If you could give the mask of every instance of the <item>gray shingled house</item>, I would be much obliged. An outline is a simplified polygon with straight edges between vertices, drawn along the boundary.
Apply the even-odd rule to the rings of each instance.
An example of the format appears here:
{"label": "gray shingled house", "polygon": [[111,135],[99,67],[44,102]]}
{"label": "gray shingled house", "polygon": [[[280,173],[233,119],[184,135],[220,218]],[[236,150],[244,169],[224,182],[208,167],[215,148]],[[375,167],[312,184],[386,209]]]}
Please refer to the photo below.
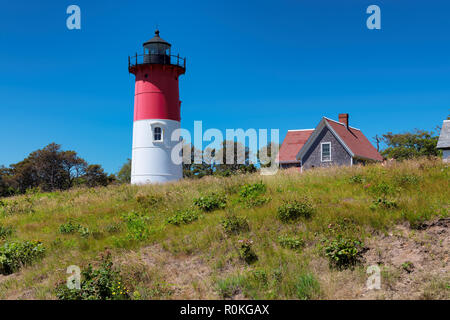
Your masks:
{"label": "gray shingled house", "polygon": [[443,152],[443,161],[447,163],[450,162],[450,120],[444,120],[439,139],[437,146],[437,148],[442,150]]}
{"label": "gray shingled house", "polygon": [[351,166],[357,164],[362,164],[381,161],[384,159],[364,135],[361,130],[350,126],[348,113],[339,114],[339,121],[323,117],[315,129],[289,130],[280,148],[277,161],[283,169],[293,168],[300,171],[307,169],[318,167],[337,166]]}

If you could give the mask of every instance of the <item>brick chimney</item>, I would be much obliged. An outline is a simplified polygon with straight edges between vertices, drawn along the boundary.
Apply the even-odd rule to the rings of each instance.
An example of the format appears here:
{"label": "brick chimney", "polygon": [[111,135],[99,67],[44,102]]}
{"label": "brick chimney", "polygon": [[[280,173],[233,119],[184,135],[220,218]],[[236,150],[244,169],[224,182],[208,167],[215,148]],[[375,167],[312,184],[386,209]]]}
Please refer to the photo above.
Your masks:
{"label": "brick chimney", "polygon": [[345,114],[339,114],[339,122],[344,124],[347,128],[348,130],[349,128],[349,114],[347,113],[343,113]]}

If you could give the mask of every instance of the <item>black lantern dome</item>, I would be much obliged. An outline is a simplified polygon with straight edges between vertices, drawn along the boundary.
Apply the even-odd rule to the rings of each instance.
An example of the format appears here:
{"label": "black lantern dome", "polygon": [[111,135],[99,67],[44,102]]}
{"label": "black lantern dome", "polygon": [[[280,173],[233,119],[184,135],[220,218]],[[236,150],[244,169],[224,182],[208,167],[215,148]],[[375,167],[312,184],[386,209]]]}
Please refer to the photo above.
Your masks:
{"label": "black lantern dome", "polygon": [[155,30],[155,35],[154,37],[143,44],[144,50],[144,54],[157,55],[166,55],[170,56],[170,52],[171,44],[159,37],[159,30]]}
{"label": "black lantern dome", "polygon": [[180,67],[185,70],[186,68],[186,59],[179,56],[180,55],[172,56],[171,53],[171,44],[166,41],[159,36],[159,30],[155,30],[155,36],[149,40],[143,43],[143,54],[141,55],[136,54],[135,56],[129,57],[129,71],[134,73],[137,66],[141,64],[151,64],[174,65]]}

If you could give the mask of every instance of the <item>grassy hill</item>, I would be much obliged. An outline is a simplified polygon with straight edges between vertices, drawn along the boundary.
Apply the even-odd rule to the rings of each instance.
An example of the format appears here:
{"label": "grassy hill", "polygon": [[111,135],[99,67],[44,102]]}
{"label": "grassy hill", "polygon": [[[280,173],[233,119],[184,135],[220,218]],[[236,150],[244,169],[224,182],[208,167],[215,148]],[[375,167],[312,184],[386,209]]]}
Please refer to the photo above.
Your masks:
{"label": "grassy hill", "polygon": [[[95,279],[83,283],[84,297],[96,297],[92,293],[99,284],[98,277],[106,276],[110,287],[117,285],[123,289],[107,288],[109,297],[140,299],[205,299],[218,298],[265,299],[376,299],[406,298],[450,299],[449,258],[449,211],[450,207],[449,168],[439,161],[422,160],[391,164],[385,167],[378,165],[363,167],[319,169],[301,174],[282,170],[276,176],[245,175],[222,178],[210,177],[164,185],[136,186],[125,185],[47,193],[30,192],[23,196],[0,199],[0,299],[55,299],[67,277],[66,268],[74,264],[86,271],[91,263],[94,269],[84,275]],[[368,290],[366,268],[375,263],[381,268],[381,290]],[[114,264],[111,270],[105,259],[109,254]],[[104,273],[95,274],[99,267]]]}

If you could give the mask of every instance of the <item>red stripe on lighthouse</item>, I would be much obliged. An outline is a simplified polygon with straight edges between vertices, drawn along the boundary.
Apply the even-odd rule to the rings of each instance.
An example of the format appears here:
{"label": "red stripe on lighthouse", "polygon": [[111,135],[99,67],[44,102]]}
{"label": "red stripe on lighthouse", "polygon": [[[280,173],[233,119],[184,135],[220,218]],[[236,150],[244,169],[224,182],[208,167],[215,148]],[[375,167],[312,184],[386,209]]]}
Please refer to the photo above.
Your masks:
{"label": "red stripe on lighthouse", "polygon": [[150,119],[164,119],[180,121],[180,106],[179,95],[178,78],[180,74],[184,73],[184,69],[176,66],[168,65],[140,65],[135,72],[136,79],[135,84],[135,96],[134,121]]}

